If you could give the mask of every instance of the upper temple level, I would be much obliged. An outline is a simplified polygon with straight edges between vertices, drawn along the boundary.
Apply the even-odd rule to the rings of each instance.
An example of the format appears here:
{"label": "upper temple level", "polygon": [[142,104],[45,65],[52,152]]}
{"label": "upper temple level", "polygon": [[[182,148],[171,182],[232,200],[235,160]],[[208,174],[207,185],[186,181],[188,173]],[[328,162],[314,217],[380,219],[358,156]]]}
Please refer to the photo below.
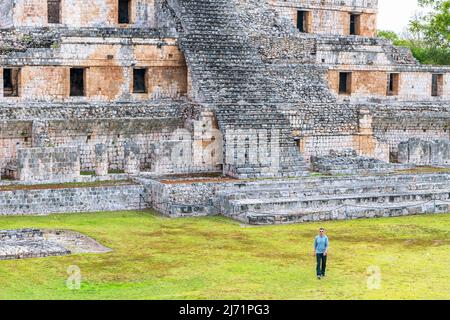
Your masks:
{"label": "upper temple level", "polygon": [[84,0],[0,0],[0,28],[19,27],[38,27],[61,26],[80,28],[81,27],[155,27],[155,0],[92,0],[88,1]]}
{"label": "upper temple level", "polygon": [[356,35],[371,37],[376,36],[377,30],[377,10],[378,0],[270,0],[271,4],[279,13],[283,17],[291,21],[300,32],[308,33],[321,34]]}
{"label": "upper temple level", "polygon": [[[99,27],[104,27],[108,28],[115,27],[125,28],[130,27],[148,27],[153,28],[157,27],[157,20],[158,2],[163,4],[164,0],[94,0],[90,1],[80,0],[0,0],[0,28],[43,27],[61,26],[78,28]],[[373,38],[376,34],[376,17],[378,0],[269,0],[270,6],[279,13],[280,17],[287,19],[296,28],[301,32],[317,34],[353,35],[359,35]]]}

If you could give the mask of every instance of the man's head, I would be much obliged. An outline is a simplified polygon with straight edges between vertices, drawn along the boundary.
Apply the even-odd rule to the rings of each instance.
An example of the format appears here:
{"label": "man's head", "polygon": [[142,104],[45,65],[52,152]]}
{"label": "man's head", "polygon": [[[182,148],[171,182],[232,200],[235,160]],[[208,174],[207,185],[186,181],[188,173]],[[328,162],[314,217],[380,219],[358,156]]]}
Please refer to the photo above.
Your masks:
{"label": "man's head", "polygon": [[325,229],[324,228],[320,228],[319,230],[319,234],[322,235],[326,234],[325,233]]}

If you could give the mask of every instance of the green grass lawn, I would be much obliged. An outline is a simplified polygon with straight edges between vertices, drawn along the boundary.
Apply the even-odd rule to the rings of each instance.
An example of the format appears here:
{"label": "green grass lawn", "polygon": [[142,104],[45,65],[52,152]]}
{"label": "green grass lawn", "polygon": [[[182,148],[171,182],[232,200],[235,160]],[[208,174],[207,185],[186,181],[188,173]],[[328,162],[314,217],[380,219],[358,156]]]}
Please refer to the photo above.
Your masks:
{"label": "green grass lawn", "polygon": [[[170,219],[156,215],[149,211],[132,212],[51,215],[42,217],[0,217],[0,229],[11,229],[28,227],[70,229],[87,234],[114,250],[104,254],[88,254],[9,261],[0,261],[0,299],[450,299],[450,214],[303,224],[286,226],[248,227],[223,217]],[[315,279],[315,262],[312,253],[312,241],[320,225],[327,229],[331,245],[328,264],[329,268],[327,279]],[[67,268],[72,265],[79,266],[83,278],[80,291],[66,288]],[[367,285],[369,267],[378,267],[381,272],[381,289],[369,289]]]}

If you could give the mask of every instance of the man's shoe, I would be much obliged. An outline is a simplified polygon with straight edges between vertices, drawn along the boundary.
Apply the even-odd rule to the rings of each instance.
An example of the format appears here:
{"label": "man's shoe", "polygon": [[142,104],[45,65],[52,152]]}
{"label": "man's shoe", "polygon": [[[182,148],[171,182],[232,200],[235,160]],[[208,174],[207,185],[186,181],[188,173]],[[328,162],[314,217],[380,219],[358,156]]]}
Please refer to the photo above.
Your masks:
{"label": "man's shoe", "polygon": [[323,274],[322,273],[321,277],[325,277],[327,275]]}
{"label": "man's shoe", "polygon": [[320,281],[321,277],[320,274],[319,276],[318,274],[317,279],[319,279]]}

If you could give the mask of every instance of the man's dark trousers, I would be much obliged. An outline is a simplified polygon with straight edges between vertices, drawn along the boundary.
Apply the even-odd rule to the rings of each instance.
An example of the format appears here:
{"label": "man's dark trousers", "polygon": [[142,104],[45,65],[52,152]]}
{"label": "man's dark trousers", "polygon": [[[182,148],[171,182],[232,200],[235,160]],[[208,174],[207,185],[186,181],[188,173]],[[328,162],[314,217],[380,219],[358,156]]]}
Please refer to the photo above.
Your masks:
{"label": "man's dark trousers", "polygon": [[322,253],[318,253],[316,254],[317,262],[317,266],[316,268],[317,272],[317,276],[325,276],[326,268],[326,264],[327,256]]}

